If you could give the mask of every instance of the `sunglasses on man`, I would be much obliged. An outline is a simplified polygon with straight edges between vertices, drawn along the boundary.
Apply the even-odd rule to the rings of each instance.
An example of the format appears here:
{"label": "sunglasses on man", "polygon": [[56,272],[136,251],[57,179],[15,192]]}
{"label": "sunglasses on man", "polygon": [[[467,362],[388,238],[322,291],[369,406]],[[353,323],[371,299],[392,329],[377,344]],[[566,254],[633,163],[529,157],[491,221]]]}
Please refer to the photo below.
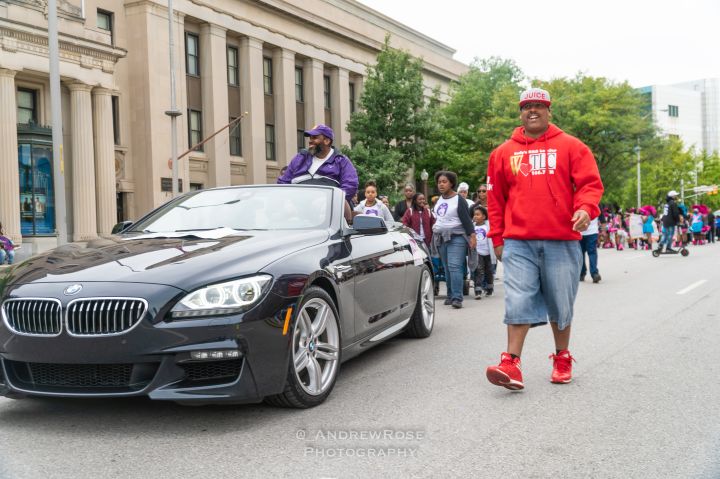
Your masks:
{"label": "sunglasses on man", "polygon": [[477,190],[478,195],[480,193],[485,193],[488,191],[484,189],[482,190]]}

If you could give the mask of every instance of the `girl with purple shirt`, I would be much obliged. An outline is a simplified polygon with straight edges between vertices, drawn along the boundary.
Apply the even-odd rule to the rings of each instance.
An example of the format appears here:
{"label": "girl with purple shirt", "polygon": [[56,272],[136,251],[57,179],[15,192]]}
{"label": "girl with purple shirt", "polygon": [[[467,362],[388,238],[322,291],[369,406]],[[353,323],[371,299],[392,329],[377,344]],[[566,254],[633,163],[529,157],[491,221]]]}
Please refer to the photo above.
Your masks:
{"label": "girl with purple shirt", "polygon": [[8,236],[7,238],[4,234],[2,223],[0,223],[0,265],[5,264],[6,260],[8,264],[13,264],[14,260],[15,252],[15,246]]}

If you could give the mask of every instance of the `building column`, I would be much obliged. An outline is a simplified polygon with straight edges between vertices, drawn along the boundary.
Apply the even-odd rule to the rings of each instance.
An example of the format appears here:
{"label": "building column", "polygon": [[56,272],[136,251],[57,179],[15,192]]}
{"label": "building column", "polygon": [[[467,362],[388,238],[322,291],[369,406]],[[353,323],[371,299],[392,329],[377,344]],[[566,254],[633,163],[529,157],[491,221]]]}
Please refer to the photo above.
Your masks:
{"label": "building column", "polygon": [[353,78],[353,82],[355,85],[355,98],[356,112],[360,107],[360,99],[363,93],[364,89],[364,77],[360,75],[354,75]]}
{"label": "building column", "polygon": [[20,244],[22,240],[22,235],[20,231],[20,173],[18,169],[17,134],[17,105],[15,99],[15,77],[16,71],[0,68],[0,181],[2,181],[2,188],[0,188],[0,218],[5,236],[11,239],[13,243]]}
{"label": "building column", "polygon": [[86,241],[97,237],[97,230],[95,174],[91,92],[92,86],[78,82],[68,84],[71,100],[70,113],[71,125],[72,165],[72,185],[74,241]]}
{"label": "building column", "polygon": [[349,134],[346,129],[350,118],[349,93],[349,71],[342,68],[333,68],[331,72],[331,95],[332,127],[335,134],[334,145],[349,145]]}
{"label": "building column", "polygon": [[273,52],[274,86],[275,100],[275,118],[278,164],[285,167],[297,151],[297,132],[295,86],[295,53],[289,50],[277,48]]}
{"label": "building column", "polygon": [[[207,137],[224,126],[229,122],[228,92],[227,79],[227,52],[226,29],[214,24],[202,24],[200,30],[200,69],[202,80],[203,126],[203,134]],[[208,178],[210,187],[229,186],[231,182],[229,143],[229,132],[226,128],[206,144],[205,149],[208,159]]]}
{"label": "building column", "polygon": [[93,100],[93,117],[95,164],[95,174],[97,193],[97,231],[100,236],[110,236],[113,226],[117,223],[116,192],[115,160],[113,128],[112,99],[111,91],[104,88],[94,88],[92,92]]}
{"label": "building column", "polygon": [[254,38],[245,37],[240,40],[240,54],[241,103],[249,115],[241,123],[243,154],[247,169],[246,180],[247,184],[263,184],[267,182],[267,172],[265,152],[265,124],[263,78],[263,62],[262,41]]}
{"label": "building column", "polygon": [[307,130],[318,124],[325,123],[324,98],[323,78],[324,76],[324,65],[321,61],[311,58],[305,60],[304,65],[305,101],[305,118],[306,124],[302,129]]}
{"label": "building column", "polygon": [[17,244],[21,244],[22,239],[21,232],[19,178],[17,132],[17,112],[15,82],[16,71],[7,69],[0,69],[0,223],[2,223],[4,234]]}

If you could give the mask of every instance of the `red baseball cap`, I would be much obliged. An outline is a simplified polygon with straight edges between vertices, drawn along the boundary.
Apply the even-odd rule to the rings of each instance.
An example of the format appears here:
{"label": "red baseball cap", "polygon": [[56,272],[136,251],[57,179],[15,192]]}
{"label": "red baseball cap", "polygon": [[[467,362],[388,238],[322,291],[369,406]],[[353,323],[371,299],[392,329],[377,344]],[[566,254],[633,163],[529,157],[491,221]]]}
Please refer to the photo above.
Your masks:
{"label": "red baseball cap", "polygon": [[538,88],[531,88],[524,91],[520,96],[519,106],[522,108],[525,104],[530,103],[540,103],[545,105],[549,107],[551,104],[551,99],[549,94],[546,90]]}

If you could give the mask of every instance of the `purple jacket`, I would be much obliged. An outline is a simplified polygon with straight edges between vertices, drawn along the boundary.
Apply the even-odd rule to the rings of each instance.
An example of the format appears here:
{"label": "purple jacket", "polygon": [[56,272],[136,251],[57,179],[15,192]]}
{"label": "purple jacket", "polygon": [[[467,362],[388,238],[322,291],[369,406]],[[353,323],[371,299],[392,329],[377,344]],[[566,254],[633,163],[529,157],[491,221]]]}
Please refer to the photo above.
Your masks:
{"label": "purple jacket", "polygon": [[306,150],[302,150],[293,157],[285,173],[277,179],[277,183],[281,184],[298,183],[302,183],[309,180],[320,180],[324,178],[332,180],[340,188],[345,192],[346,199],[350,200],[354,196],[357,191],[359,181],[357,172],[350,159],[340,153],[334,148],[333,155],[320,166],[314,175],[310,175],[308,171],[312,163],[313,155]]}
{"label": "purple jacket", "polygon": [[14,246],[11,240],[8,238],[4,236],[0,236],[0,247],[5,250],[8,251],[12,251],[14,250]]}

